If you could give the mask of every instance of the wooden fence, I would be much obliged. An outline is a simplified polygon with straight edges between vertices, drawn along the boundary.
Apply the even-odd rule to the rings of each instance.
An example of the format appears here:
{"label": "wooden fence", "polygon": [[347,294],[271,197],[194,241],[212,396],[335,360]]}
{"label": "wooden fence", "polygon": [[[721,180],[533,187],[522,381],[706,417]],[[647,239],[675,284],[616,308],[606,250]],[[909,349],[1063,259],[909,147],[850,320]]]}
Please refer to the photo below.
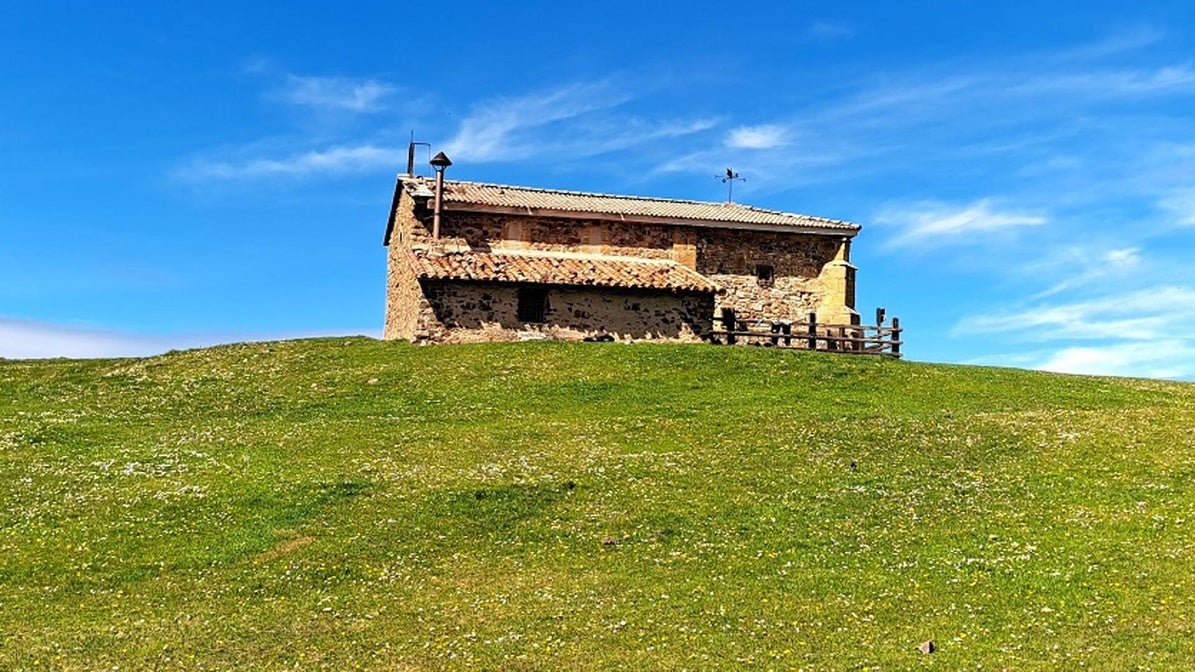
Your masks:
{"label": "wooden fence", "polygon": [[902,332],[899,318],[892,318],[890,326],[885,326],[885,312],[883,308],[876,309],[876,325],[857,325],[818,323],[816,313],[810,313],[807,321],[753,319],[749,320],[738,318],[734,309],[724,307],[714,322],[722,326],[711,331],[711,340],[716,343],[757,345],[831,351],[849,354],[870,354],[901,358]]}

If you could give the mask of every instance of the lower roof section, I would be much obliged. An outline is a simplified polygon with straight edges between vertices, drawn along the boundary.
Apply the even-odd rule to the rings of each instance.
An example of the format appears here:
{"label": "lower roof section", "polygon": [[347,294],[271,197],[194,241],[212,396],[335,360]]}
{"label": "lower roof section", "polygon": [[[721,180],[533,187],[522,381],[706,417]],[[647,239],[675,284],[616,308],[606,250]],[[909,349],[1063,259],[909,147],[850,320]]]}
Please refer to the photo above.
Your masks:
{"label": "lower roof section", "polygon": [[716,292],[717,288],[709,279],[694,270],[673,261],[574,254],[560,254],[524,251],[496,251],[480,252],[469,249],[447,250],[419,247],[409,250],[408,257],[416,276],[424,280],[448,280],[629,288],[710,293]]}

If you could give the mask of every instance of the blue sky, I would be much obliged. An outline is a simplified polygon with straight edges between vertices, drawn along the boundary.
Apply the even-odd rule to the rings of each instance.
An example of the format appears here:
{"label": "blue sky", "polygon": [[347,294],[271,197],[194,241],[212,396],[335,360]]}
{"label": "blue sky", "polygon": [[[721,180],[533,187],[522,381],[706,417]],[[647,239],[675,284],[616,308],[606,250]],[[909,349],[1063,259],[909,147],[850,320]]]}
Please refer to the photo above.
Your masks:
{"label": "blue sky", "polygon": [[0,241],[0,357],[125,355],[236,340],[333,334],[381,334],[386,264],[381,240],[395,174],[403,170],[409,132],[453,157],[449,178],[716,201],[726,196],[715,176],[731,166],[748,179],[735,187],[737,202],[854,221],[865,226],[854,247],[860,312],[868,319],[877,305],[903,318],[911,359],[1186,379],[1195,379],[1195,271],[1189,261],[1195,248],[1195,12],[1187,3],[1058,2],[647,3],[416,3],[204,3],[184,10],[167,3],[19,3],[7,5],[0,28]]}

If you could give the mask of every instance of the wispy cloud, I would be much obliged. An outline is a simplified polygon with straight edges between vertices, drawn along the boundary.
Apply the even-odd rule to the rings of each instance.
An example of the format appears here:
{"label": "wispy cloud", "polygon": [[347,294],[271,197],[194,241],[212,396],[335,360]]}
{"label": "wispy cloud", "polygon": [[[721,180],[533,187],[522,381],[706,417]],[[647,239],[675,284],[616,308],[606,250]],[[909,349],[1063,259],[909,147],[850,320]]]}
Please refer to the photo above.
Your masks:
{"label": "wispy cloud", "polygon": [[457,133],[446,145],[445,151],[451,155],[474,162],[483,162],[524,158],[536,153],[535,139],[525,133],[565,120],[574,119],[595,111],[615,107],[630,99],[629,95],[619,91],[606,82],[571,85],[544,92],[537,92],[517,97],[497,99],[480,105],[463,120]]}
{"label": "wispy cloud", "polygon": [[1053,251],[1048,260],[1026,265],[1026,272],[1041,277],[1061,275],[1061,279],[1051,286],[1031,296],[1029,300],[1038,300],[1050,297],[1068,290],[1091,287],[1097,283],[1120,279],[1139,270],[1142,263],[1142,250],[1138,247],[1107,249],[1095,251],[1079,246],[1072,246]]}
{"label": "wispy cloud", "polygon": [[818,20],[813,23],[804,31],[803,36],[806,41],[826,42],[833,41],[850,37],[854,34],[853,28],[848,24],[844,22],[827,20]]}
{"label": "wispy cloud", "polygon": [[[393,118],[406,118],[427,102],[425,97],[393,102],[399,88],[377,79],[341,76],[305,76],[282,73],[268,60],[257,58],[246,64],[245,72],[273,80],[274,84],[263,93],[266,98],[300,108],[313,113],[291,121],[297,128],[239,146],[222,147],[200,152],[181,162],[167,174],[174,181],[185,183],[234,183],[239,181],[280,180],[350,175],[384,168],[394,169],[406,163],[406,148],[393,146]],[[379,126],[364,114],[388,112],[387,126]]]}
{"label": "wispy cloud", "polygon": [[990,354],[970,360],[968,364],[1017,367],[1072,374],[1155,378],[1181,380],[1195,380],[1195,343],[1177,338],[1142,341],[1092,343],[1001,354]]}
{"label": "wispy cloud", "polygon": [[[712,118],[648,118],[620,113],[615,109],[631,98],[629,93],[607,81],[577,84],[482,102],[459,122],[449,142],[436,145],[460,164],[507,163],[555,158],[572,161],[633,147],[647,149],[653,144],[712,130],[719,122]],[[323,147],[302,147],[286,151],[287,140],[273,140],[193,158],[172,172],[176,180],[193,183],[244,180],[311,178],[351,174],[399,167],[406,162],[406,147],[375,141],[344,142]],[[324,93],[341,91],[346,97],[339,105],[365,109],[373,98],[359,90],[322,81],[303,88],[312,100],[334,99]],[[374,138],[392,137],[380,128]]]}
{"label": "wispy cloud", "polygon": [[1047,220],[1043,215],[1011,211],[999,211],[990,199],[983,199],[964,206],[954,206],[933,202],[925,202],[907,206],[886,206],[875,218],[876,223],[894,228],[895,232],[888,244],[895,246],[926,245],[935,246],[950,244],[982,242],[980,235],[1017,228],[1044,224]]}
{"label": "wispy cloud", "polygon": [[1171,214],[1173,223],[1182,226],[1195,226],[1195,188],[1177,190],[1160,199],[1158,205],[1162,210]]}
{"label": "wispy cloud", "polygon": [[1170,379],[1189,379],[1195,377],[1195,343],[1178,339],[1157,340],[1107,344],[1098,346],[1086,346],[1066,347],[1033,364],[1032,368],[1053,372],[1096,375],[1131,376]]}
{"label": "wispy cloud", "polygon": [[[979,363],[1008,364],[1056,372],[1188,379],[1195,378],[1195,339],[1188,336],[1183,326],[1195,320],[1195,290],[1179,286],[1160,285],[1119,292],[1105,292],[1089,298],[1074,300],[1035,300],[1015,310],[962,318],[952,329],[952,336],[960,338],[979,338],[985,335],[1001,335],[1015,343],[1033,343],[1036,348],[1016,355],[987,356]],[[1122,251],[1127,263],[1136,255],[1134,251]]]}
{"label": "wispy cloud", "polygon": [[237,160],[223,160],[197,159],[176,170],[174,174],[177,179],[189,182],[216,181],[230,181],[242,179],[281,178],[302,178],[317,175],[331,175],[357,173],[402,165],[406,160],[406,149],[365,144],[357,146],[335,146],[320,150],[304,151],[276,158],[260,157]]}
{"label": "wispy cloud", "polygon": [[[920,137],[919,146],[925,149],[944,138],[952,139],[942,149],[949,150],[989,141],[994,127],[1044,123],[1043,132],[1055,132],[1060,114],[1069,121],[1093,106],[1112,101],[1195,96],[1195,69],[1185,63],[1137,68],[1110,68],[1082,63],[1064,63],[1043,71],[1040,63],[1011,63],[998,67],[954,66],[942,65],[927,71],[889,73],[876,83],[858,82],[853,94],[832,99],[798,116],[776,119],[772,124],[805,130],[817,136],[833,137],[844,135],[886,139],[903,136],[913,128],[931,129],[929,137]],[[976,117],[977,110],[1001,110],[998,116]],[[892,142],[871,142],[877,148],[892,147]]]}
{"label": "wispy cloud", "polygon": [[675,119],[655,120],[633,119],[615,119],[611,120],[595,120],[578,124],[567,133],[552,134],[540,138],[535,150],[537,157],[583,158],[606,154],[633,147],[647,148],[655,143],[700,133],[715,128],[715,119]]}
{"label": "wispy cloud", "polygon": [[160,339],[92,328],[41,323],[10,319],[0,318],[0,357],[16,359],[62,357],[83,358],[141,356],[160,353],[177,346],[168,339]]}
{"label": "wispy cloud", "polygon": [[1158,286],[1122,293],[1113,293],[1087,299],[1054,303],[1037,302],[1015,311],[968,317],[960,321],[953,330],[956,335],[992,333],[1012,333],[1024,340],[1035,341],[1067,340],[1078,341],[1107,339],[1122,340],[1150,340],[1174,338],[1177,326],[1195,321],[1195,290],[1172,286]]}
{"label": "wispy cloud", "polygon": [[733,148],[750,149],[766,149],[782,147],[788,144],[788,132],[785,127],[774,124],[765,124],[756,126],[739,126],[730,131],[724,142],[726,146]]}
{"label": "wispy cloud", "polygon": [[360,79],[344,77],[333,77],[288,75],[284,86],[275,93],[276,97],[291,104],[319,109],[340,110],[360,113],[378,111],[384,108],[384,100],[395,92],[395,86],[371,79]]}
{"label": "wispy cloud", "polygon": [[1054,60],[1061,61],[1098,61],[1109,57],[1139,50],[1157,44],[1166,36],[1166,32],[1153,25],[1144,24],[1122,30],[1089,44],[1060,51]]}
{"label": "wispy cloud", "polygon": [[514,162],[555,157],[571,159],[601,155],[634,146],[643,148],[650,143],[696,134],[712,129],[718,123],[712,118],[678,119],[648,119],[620,114],[615,109],[632,99],[630,95],[609,81],[571,85],[551,90],[492,100],[481,104],[462,121],[455,135],[445,146],[445,151],[454,159],[473,163]]}
{"label": "wispy cloud", "polygon": [[318,330],[299,333],[251,333],[203,334],[194,333],[172,334],[140,334],[93,327],[40,322],[0,317],[0,357],[9,359],[70,358],[103,358],[151,356],[173,350],[207,347],[224,343],[359,334],[367,334],[373,337],[381,336],[376,328],[361,330]]}
{"label": "wispy cloud", "polygon": [[1025,79],[1020,83],[1010,85],[1006,90],[1007,96],[1047,97],[1056,98],[1060,96],[1079,95],[1094,99],[1133,97],[1167,94],[1187,94],[1195,92],[1195,70],[1186,64],[1146,68],[1101,70],[1086,72],[1055,72]]}
{"label": "wispy cloud", "polygon": [[771,128],[785,129],[789,143],[768,143],[766,134],[745,133],[727,136],[724,146],[756,148],[758,164],[786,174],[795,159],[791,140],[798,137],[801,148],[815,154],[843,156],[842,170],[818,173],[821,180],[856,176],[872,163],[892,170],[905,166],[914,170],[939,162],[993,158],[1004,162],[1001,169],[1012,175],[1008,162],[1026,161],[1025,169],[1052,165],[1062,147],[1082,148],[1090,163],[1086,168],[1124,179],[1131,175],[1127,167],[1142,160],[1136,155],[1149,148],[1139,138],[1151,134],[1152,124],[1133,126],[1131,139],[1104,126],[1110,102],[1131,106],[1156,101],[1159,105],[1195,96],[1195,67],[1184,61],[1125,66],[1110,59],[1155,43],[1163,36],[1158,30],[1140,27],[1076,49],[1009,56],[997,62],[946,61],[909,69],[881,70],[821,92],[810,92],[819,103],[741,129]]}
{"label": "wispy cloud", "polygon": [[[1010,56],[998,62],[942,62],[910,69],[882,70],[809,94],[818,104],[795,108],[793,113],[729,128],[717,147],[687,146],[664,159],[649,172],[656,175],[674,172],[707,172],[711,166],[727,162],[726,149],[750,150],[749,160],[735,158],[735,166],[751,173],[752,190],[791,189],[797,184],[860,178],[875,170],[926,171],[929,167],[964,161],[974,170],[980,170],[980,161],[1000,162],[991,178],[1032,190],[1034,182],[1024,179],[1022,171],[1054,170],[1054,177],[1072,179],[1079,172],[1073,161],[1083,160],[1086,174],[1109,182],[1133,178],[1129,166],[1143,161],[1139,154],[1149,146],[1103,124],[1109,101],[1138,106],[1142,100],[1168,102],[1195,95],[1195,69],[1182,61],[1129,67],[1105,60],[1160,40],[1159,32],[1145,29],[1123,33],[1070,52]],[[1092,197],[1081,187],[1048,195],[1048,200]],[[1135,127],[1135,136],[1149,136],[1151,124]]]}

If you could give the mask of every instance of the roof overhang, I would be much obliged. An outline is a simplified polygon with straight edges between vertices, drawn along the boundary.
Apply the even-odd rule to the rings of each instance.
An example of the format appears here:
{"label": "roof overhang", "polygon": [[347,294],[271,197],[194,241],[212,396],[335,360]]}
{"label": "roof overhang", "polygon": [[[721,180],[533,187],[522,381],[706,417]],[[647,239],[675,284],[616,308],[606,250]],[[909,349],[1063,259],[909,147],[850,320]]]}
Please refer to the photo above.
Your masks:
{"label": "roof overhang", "polygon": [[442,205],[444,212],[465,212],[487,214],[501,214],[575,220],[579,219],[674,226],[690,226],[694,227],[826,236],[838,238],[852,238],[858,234],[860,227],[856,226],[838,228],[811,226],[789,225],[659,217],[643,215],[631,215],[582,211],[560,210],[541,208],[487,205],[446,201]]}

